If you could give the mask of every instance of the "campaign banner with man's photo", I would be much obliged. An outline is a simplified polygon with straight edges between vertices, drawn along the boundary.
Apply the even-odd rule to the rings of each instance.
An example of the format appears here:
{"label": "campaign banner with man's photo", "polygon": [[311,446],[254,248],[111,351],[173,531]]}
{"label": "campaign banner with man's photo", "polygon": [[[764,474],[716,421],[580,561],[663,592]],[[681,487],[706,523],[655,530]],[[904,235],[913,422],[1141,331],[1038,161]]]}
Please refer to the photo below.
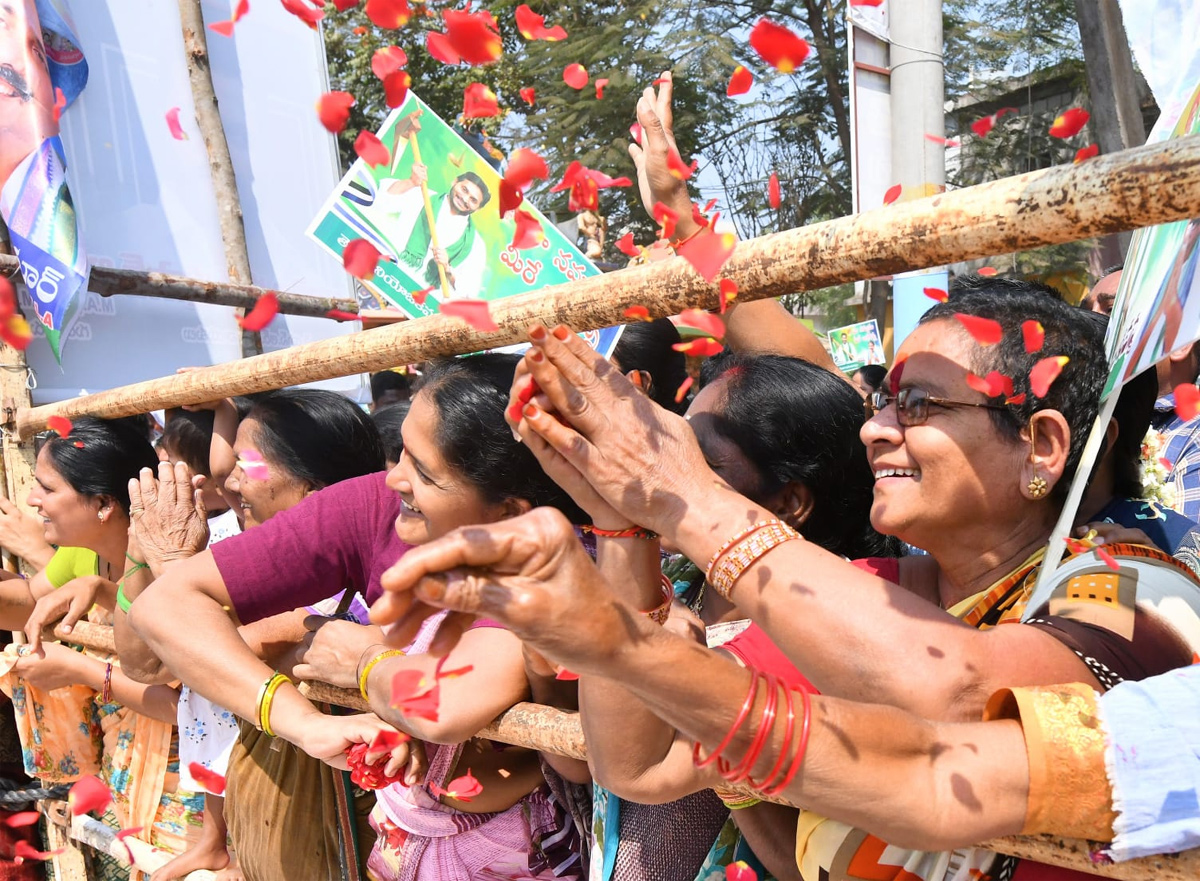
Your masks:
{"label": "campaign banner with man's photo", "polygon": [[852,372],[866,365],[875,364],[884,364],[886,360],[876,320],[873,319],[831,330],[828,335],[831,355],[837,366],[845,372]]}
{"label": "campaign banner with man's photo", "polygon": [[71,324],[78,314],[78,294],[87,276],[87,256],[80,239],[78,219],[67,179],[65,155],[58,124],[63,110],[72,104],[87,82],[87,64],[60,0],[13,0],[0,4],[0,215],[6,223],[23,278],[55,358],[61,362],[61,348]]}
{"label": "campaign banner with man's photo", "polygon": [[[310,226],[307,234],[339,261],[347,244],[354,239],[367,239],[382,255],[372,278],[362,283],[381,306],[394,306],[413,318],[437,313],[441,303],[452,300],[495,300],[598,274],[598,270],[570,240],[527,201],[521,204],[541,221],[545,237],[539,246],[518,251],[511,246],[516,222],[501,217],[498,206],[500,175],[480,154],[410,91],[404,103],[390,114],[376,135],[391,154],[389,162],[373,166],[358,158]],[[615,327],[584,336],[599,351],[609,354],[620,332]]]}

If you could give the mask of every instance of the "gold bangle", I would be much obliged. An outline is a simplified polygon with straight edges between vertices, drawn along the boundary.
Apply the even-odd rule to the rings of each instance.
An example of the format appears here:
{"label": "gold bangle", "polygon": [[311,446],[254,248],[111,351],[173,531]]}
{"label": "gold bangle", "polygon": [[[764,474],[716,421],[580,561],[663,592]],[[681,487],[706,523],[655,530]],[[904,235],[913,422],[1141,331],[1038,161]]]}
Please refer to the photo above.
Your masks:
{"label": "gold bangle", "polygon": [[661,576],[662,605],[643,613],[653,622],[660,625],[665,625],[669,617],[674,600],[674,593],[673,584],[665,574]]}
{"label": "gold bangle", "polygon": [[735,545],[755,532],[769,525],[783,522],[777,519],[765,519],[757,522],[745,529],[737,533],[720,547],[710,558],[705,568],[706,573],[711,572],[721,557]]}
{"label": "gold bangle", "polygon": [[270,737],[276,736],[270,726],[270,712],[275,694],[281,685],[291,681],[285,674],[275,672],[264,684],[260,690],[258,708],[259,728]]}
{"label": "gold bangle", "polygon": [[359,678],[359,684],[360,692],[364,700],[369,700],[367,687],[369,674],[378,663],[387,658],[406,655],[404,651],[395,649],[380,652],[373,657],[365,666]]}
{"label": "gold bangle", "polygon": [[707,580],[722,597],[728,600],[736,582],[746,570],[769,551],[781,544],[801,537],[796,531],[781,521],[775,520],[758,524],[733,542],[716,557],[708,572]]}

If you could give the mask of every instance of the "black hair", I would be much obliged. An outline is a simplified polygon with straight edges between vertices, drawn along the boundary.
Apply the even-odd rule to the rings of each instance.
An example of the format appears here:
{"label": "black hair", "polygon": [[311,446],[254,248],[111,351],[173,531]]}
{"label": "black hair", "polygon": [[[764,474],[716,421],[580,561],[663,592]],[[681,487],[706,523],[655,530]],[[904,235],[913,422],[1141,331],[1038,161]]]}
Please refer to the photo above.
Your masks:
{"label": "black hair", "polygon": [[[994,370],[1012,379],[1014,394],[1021,401],[987,413],[998,431],[1013,442],[1019,442],[1034,413],[1048,408],[1061,412],[1070,429],[1070,445],[1062,479],[1054,486],[1053,497],[1063,502],[1077,470],[1088,433],[1095,420],[1108,371],[1102,326],[1084,310],[1065,303],[1059,292],[1040,283],[1004,277],[969,277],[956,283],[945,302],[936,304],[920,318],[919,326],[939,319],[960,326],[953,316],[960,314],[995,320],[1003,327],[1002,341],[992,346],[977,346],[971,364],[973,372],[982,377]],[[1069,359],[1043,398],[1035,395],[1030,387],[1029,373],[1041,359],[1052,356],[1064,356]],[[1026,352],[1021,324],[1031,319],[1040,323],[1044,332],[1043,347],[1032,353]]]}
{"label": "black hair", "polygon": [[813,509],[800,528],[805,538],[834,553],[851,558],[898,555],[898,543],[876,532],[869,522],[875,483],[859,433],[864,421],[863,398],[849,383],[827,370],[803,360],[779,355],[755,355],[731,353],[722,355],[705,379],[725,381],[713,428],[739,447],[764,478],[754,501],[759,501],[791,480],[806,486],[812,497]]}
{"label": "black hair", "polygon": [[462,173],[455,179],[455,183],[462,181],[468,181],[473,183],[481,190],[481,200],[477,210],[482,208],[491,200],[491,193],[488,187],[481,177],[474,172],[468,171]]}
{"label": "black hair", "polygon": [[142,468],[156,469],[159,459],[148,438],[145,419],[129,418],[106,420],[84,416],[74,420],[69,437],[52,436],[43,447],[53,466],[76,492],[89,497],[108,497],[114,499],[125,513],[129,512],[128,480],[137,477]]}
{"label": "black hair", "polygon": [[411,401],[402,401],[377,409],[371,416],[380,435],[384,449],[384,455],[386,462],[395,463],[399,461],[403,448],[403,440],[401,428],[411,406]]}
{"label": "black hair", "polygon": [[873,390],[878,390],[882,385],[887,373],[886,367],[878,364],[870,364],[859,368],[856,372],[860,374],[864,382]]}
{"label": "black hair", "polygon": [[1153,418],[1155,401],[1158,395],[1158,382],[1155,368],[1151,367],[1131,379],[1121,388],[1113,416],[1118,425],[1118,436],[1112,448],[1113,495],[1120,498],[1141,498],[1143,494],[1141,471],[1141,454],[1142,444]]}
{"label": "black hair", "polygon": [[514,437],[504,417],[516,367],[522,357],[514,354],[492,353],[459,358],[444,358],[431,361],[427,366],[418,392],[431,398],[438,415],[435,435],[439,450],[446,463],[481,492],[487,502],[494,504],[510,499],[525,499],[535,507],[548,506],[561,510],[574,524],[590,524],[590,519],[542,469],[531,451]]}
{"label": "black hair", "polygon": [[194,474],[210,476],[210,452],[215,416],[212,410],[189,411],[179,408],[166,411],[166,423],[160,442],[173,456],[182,459]]}
{"label": "black hair", "polygon": [[667,410],[681,414],[686,410],[688,401],[685,397],[676,403],[676,393],[687,377],[686,356],[672,347],[682,341],[674,324],[666,318],[626,325],[611,358],[622,372],[627,373],[634,370],[650,373],[651,381],[649,392],[651,399]]}
{"label": "black hair", "polygon": [[412,383],[408,376],[389,370],[374,373],[370,377],[370,385],[372,401],[376,403],[385,392],[392,390],[397,390],[410,395]]}
{"label": "black hair", "polygon": [[352,478],[380,471],[384,466],[384,449],[378,431],[368,415],[358,406],[343,396],[327,390],[296,388],[285,388],[257,396],[246,418],[255,420],[259,424],[258,439],[260,451],[266,458],[315,490]]}

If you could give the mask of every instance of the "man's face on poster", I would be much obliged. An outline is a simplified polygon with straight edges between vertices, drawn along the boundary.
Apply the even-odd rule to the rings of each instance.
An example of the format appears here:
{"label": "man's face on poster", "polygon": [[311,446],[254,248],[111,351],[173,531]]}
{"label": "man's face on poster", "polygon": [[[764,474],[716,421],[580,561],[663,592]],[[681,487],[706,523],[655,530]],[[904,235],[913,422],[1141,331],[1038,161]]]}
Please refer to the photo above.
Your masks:
{"label": "man's face on poster", "polygon": [[484,196],[482,188],[472,180],[461,178],[453,184],[450,193],[451,210],[455,213],[461,215],[468,215],[476,211],[483,204]]}
{"label": "man's face on poster", "polygon": [[[9,167],[28,153],[35,138],[38,142],[58,131],[53,118],[54,94],[46,64],[46,56],[33,0],[0,0],[0,168]],[[22,156],[8,157],[8,151],[20,151]]]}

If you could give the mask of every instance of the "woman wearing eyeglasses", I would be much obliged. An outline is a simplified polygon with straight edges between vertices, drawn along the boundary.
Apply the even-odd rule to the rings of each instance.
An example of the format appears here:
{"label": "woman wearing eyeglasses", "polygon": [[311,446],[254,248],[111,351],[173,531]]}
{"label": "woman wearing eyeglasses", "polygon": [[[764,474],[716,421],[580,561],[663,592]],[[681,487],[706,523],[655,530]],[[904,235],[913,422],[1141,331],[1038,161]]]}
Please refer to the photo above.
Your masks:
{"label": "woman wearing eyeglasses", "polygon": [[[877,396],[861,435],[876,482],[871,517],[874,528],[929,551],[930,557],[903,560],[896,583],[869,575],[802,539],[765,510],[735,492],[707,467],[686,424],[626,391],[623,378],[573,343],[565,329],[534,328],[526,363],[541,391],[521,407],[520,432],[547,442],[623,517],[664,537],[694,560],[706,560],[709,585],[751,615],[823,694],[899,707],[936,721],[978,720],[990,695],[1004,687],[1079,682],[1101,689],[1187,664],[1194,649],[1173,628],[1192,628],[1200,593],[1190,575],[1153,550],[1126,549],[1114,572],[1089,553],[1080,577],[1063,586],[1056,601],[1019,626],[1051,530],[1079,463],[1085,436],[1095,417],[1106,372],[1102,334],[1050,292],[1028,283],[990,280],[968,287],[929,312],[898,354],[883,396]],[[922,855],[892,848],[842,824],[804,813],[797,829],[797,863],[804,878],[870,876],[899,865],[929,881],[1004,871],[992,854],[978,851]],[[773,790],[795,770],[806,723],[799,696],[763,683],[753,694],[713,694],[713,705],[690,711],[723,714],[732,728],[729,743],[738,744],[737,732],[790,728],[783,754],[752,754],[696,755],[720,780],[749,776],[761,790]],[[577,630],[538,647],[569,667],[569,645],[614,637],[590,633],[592,622],[578,621]],[[986,812],[966,779],[929,813]],[[1145,602],[1152,593],[1172,597],[1182,617],[1168,623]],[[683,690],[664,689],[653,705],[666,717]],[[1038,322],[1043,344],[1028,352],[1023,323]],[[1045,384],[1039,361],[1059,358],[1059,377]],[[997,395],[981,392],[994,370]],[[378,620],[391,618],[386,601]]]}

